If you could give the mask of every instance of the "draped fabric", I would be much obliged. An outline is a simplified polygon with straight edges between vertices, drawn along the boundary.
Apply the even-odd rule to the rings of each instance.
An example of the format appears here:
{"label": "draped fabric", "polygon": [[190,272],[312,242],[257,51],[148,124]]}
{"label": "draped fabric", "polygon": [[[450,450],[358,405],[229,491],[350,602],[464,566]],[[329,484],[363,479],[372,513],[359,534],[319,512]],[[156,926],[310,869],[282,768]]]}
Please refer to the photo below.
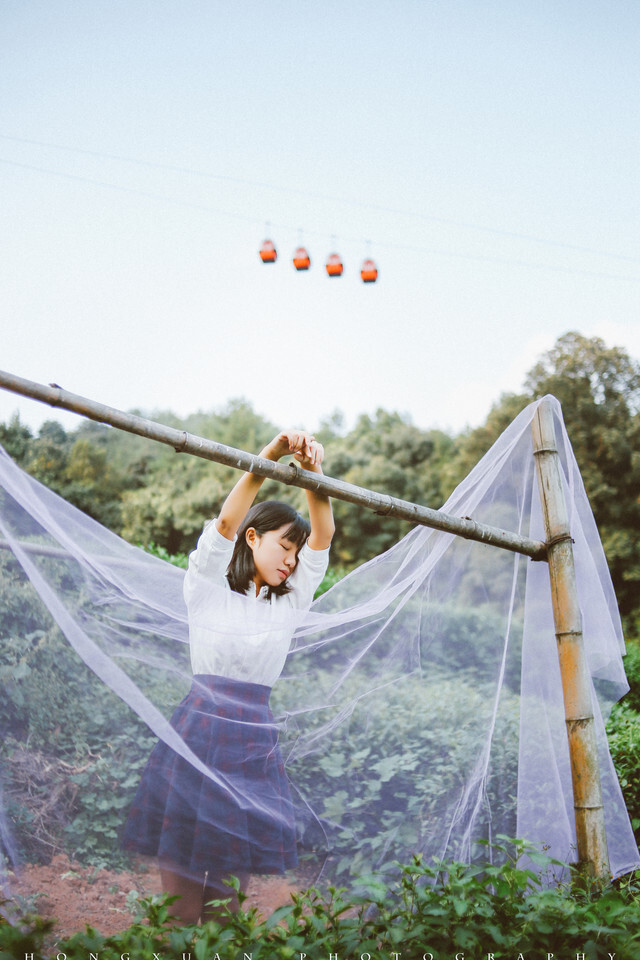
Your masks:
{"label": "draped fabric", "polygon": [[[419,526],[393,547],[359,567],[315,601],[309,611],[281,610],[234,593],[221,603],[215,636],[232,645],[240,621],[257,634],[288,630],[293,638],[281,677],[274,686],[263,719],[239,709],[230,685],[217,685],[216,726],[223,714],[242,749],[231,764],[206,763],[169,719],[191,687],[187,618],[182,592],[184,572],[121,540],[21,471],[4,452],[0,457],[0,675],[2,679],[0,832],[5,862],[43,857],[62,843],[72,854],[110,847],[120,857],[119,838],[151,748],[162,740],[222,802],[199,804],[197,819],[204,836],[227,834],[230,850],[244,838],[247,823],[260,821],[265,863],[294,828],[298,859],[305,869],[343,882],[416,854],[469,861],[488,856],[484,841],[520,836],[567,863],[577,860],[568,746],[546,563]],[[552,402],[574,549],[585,646],[591,678],[612,873],[617,876],[640,866],[640,859],[607,745],[604,724],[611,707],[626,691],[621,623],[601,543],[557,402]],[[531,439],[532,404],[515,420],[442,507],[444,512],[545,540]],[[272,762],[275,749],[284,761],[288,791],[264,789],[260,771]],[[114,822],[107,845],[87,804],[100,800]],[[187,807],[192,801],[189,776],[178,783]]]}

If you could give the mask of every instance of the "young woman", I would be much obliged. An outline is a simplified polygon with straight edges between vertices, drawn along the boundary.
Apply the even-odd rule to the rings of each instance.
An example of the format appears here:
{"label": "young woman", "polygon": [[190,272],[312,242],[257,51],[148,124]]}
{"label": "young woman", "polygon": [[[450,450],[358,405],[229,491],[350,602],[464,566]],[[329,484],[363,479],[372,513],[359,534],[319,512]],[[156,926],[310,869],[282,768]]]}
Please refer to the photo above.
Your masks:
{"label": "young woman", "polygon": [[[282,671],[291,640],[293,617],[277,618],[278,610],[307,610],[326,571],[334,527],[330,499],[307,490],[309,523],[287,504],[269,501],[252,506],[263,479],[252,474],[244,474],[225,500],[218,517],[207,524],[191,557],[183,588],[188,611],[191,662],[194,676],[191,690],[174,712],[171,723],[194,754],[210,772],[208,776],[161,741],[153,749],[128,818],[122,843],[129,850],[159,857],[164,890],[179,898],[172,909],[182,924],[198,923],[216,914],[206,903],[231,897],[225,878],[235,874],[244,889],[250,873],[281,873],[297,863],[293,808],[269,702],[270,689]],[[320,473],[324,450],[309,433],[283,430],[259,454],[275,462],[289,452],[307,470]]]}

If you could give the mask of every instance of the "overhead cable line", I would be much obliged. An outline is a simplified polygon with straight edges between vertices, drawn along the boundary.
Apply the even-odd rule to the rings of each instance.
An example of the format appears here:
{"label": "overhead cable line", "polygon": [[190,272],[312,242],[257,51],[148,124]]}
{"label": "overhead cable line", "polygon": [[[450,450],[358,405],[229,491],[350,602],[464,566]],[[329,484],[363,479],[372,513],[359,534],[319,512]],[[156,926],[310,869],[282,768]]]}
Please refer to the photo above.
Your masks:
{"label": "overhead cable line", "polygon": [[[546,263],[542,264],[517,258],[501,257],[484,254],[466,253],[422,245],[386,240],[375,241],[376,247],[384,247],[392,249],[448,258],[521,267],[530,269],[635,283],[640,282],[640,277],[615,274],[605,272],[568,267]],[[214,214],[247,223],[263,223],[263,218],[245,215],[199,203],[174,198],[138,188],[124,186],[105,181],[0,158],[0,164],[11,166],[121,192],[172,205]],[[288,224],[270,222],[272,227],[293,233],[297,229]],[[341,234],[341,238],[347,242],[362,243],[361,237],[352,236]],[[326,231],[315,230],[305,230],[305,235],[326,237]]]}
{"label": "overhead cable line", "polygon": [[346,197],[341,197],[308,190],[228,175],[214,173],[182,165],[144,160],[126,156],[32,139],[21,138],[0,134],[0,140],[50,148],[92,157],[196,176],[220,181],[258,187],[278,192],[350,205],[375,211],[487,233],[511,239],[522,240],[542,245],[552,246],[603,257],[634,263],[640,262],[640,258],[605,251],[501,228],[487,226],[416,211],[410,211]]}

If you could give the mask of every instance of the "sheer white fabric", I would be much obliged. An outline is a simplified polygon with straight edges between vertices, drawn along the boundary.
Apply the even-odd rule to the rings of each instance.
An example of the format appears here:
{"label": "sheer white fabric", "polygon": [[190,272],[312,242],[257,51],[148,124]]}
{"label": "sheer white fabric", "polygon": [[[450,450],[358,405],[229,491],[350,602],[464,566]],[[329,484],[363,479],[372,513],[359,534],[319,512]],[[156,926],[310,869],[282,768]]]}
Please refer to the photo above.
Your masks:
{"label": "sheer white fabric", "polygon": [[[233,637],[240,621],[257,636],[295,635],[271,699],[295,808],[298,852],[340,879],[416,854],[469,860],[488,855],[481,841],[515,835],[545,847],[549,854],[566,861],[576,860],[569,759],[546,564],[419,526],[390,550],[358,568],[304,611],[281,605],[267,605],[210,585],[223,593],[214,627],[217,638]],[[0,550],[4,586],[0,600],[0,624],[15,660],[4,658],[2,675],[12,683],[3,717],[9,749],[34,749],[25,712],[16,702],[20,686],[33,682],[42,646],[34,653],[34,629],[56,644],[55,623],[75,653],[68,666],[74,699],[82,698],[78,678],[85,663],[88,705],[100,695],[105,743],[137,718],[227,796],[236,808],[263,818],[275,828],[282,813],[255,785],[200,761],[167,719],[191,683],[183,572],[143,553],[104,529],[27,476],[5,454],[0,459],[1,484],[0,537],[8,549]],[[614,876],[640,866],[640,859],[606,741],[604,722],[611,706],[627,689],[622,660],[624,645],[616,602],[599,537],[557,403],[552,400],[571,522],[586,650],[593,683],[609,851]],[[530,429],[535,403],[518,417],[444,505],[443,511],[544,540]],[[16,637],[23,641],[29,676],[15,662]],[[234,835],[235,820],[217,825],[215,809],[198,814]],[[14,836],[30,828],[16,816],[13,804],[11,829]],[[104,684],[117,694],[105,707]],[[122,777],[123,797],[136,789]]]}

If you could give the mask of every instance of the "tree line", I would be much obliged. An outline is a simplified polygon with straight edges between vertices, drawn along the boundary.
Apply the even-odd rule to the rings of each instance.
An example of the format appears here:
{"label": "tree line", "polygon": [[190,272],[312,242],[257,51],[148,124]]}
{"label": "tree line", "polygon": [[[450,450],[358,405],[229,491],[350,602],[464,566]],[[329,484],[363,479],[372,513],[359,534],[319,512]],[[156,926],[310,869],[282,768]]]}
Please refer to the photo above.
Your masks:
{"label": "tree line", "polygon": [[[482,426],[452,435],[441,430],[417,428],[406,414],[378,409],[373,416],[362,414],[350,430],[339,411],[324,420],[315,434],[326,449],[325,471],[328,475],[410,501],[438,508],[513,419],[530,402],[551,392],[562,404],[566,425],[600,532],[628,635],[638,637],[640,626],[640,364],[619,347],[609,347],[599,338],[568,332],[540,357],[527,376],[521,392],[502,395],[495,403]],[[69,432],[54,420],[45,421],[36,434],[16,417],[0,426],[0,443],[24,469],[91,516],[131,542],[160,548],[171,555],[189,552],[194,547],[204,522],[216,513],[238,474],[234,469],[192,457],[178,456],[168,447],[88,420]],[[219,411],[193,414],[182,421],[169,411],[153,411],[153,420],[256,453],[282,425],[271,424],[242,399],[235,399]],[[332,550],[333,564],[346,570],[391,546],[410,528],[406,522],[378,516],[341,501],[334,501],[337,531]],[[303,491],[266,480],[260,497],[282,499],[302,508]]]}

